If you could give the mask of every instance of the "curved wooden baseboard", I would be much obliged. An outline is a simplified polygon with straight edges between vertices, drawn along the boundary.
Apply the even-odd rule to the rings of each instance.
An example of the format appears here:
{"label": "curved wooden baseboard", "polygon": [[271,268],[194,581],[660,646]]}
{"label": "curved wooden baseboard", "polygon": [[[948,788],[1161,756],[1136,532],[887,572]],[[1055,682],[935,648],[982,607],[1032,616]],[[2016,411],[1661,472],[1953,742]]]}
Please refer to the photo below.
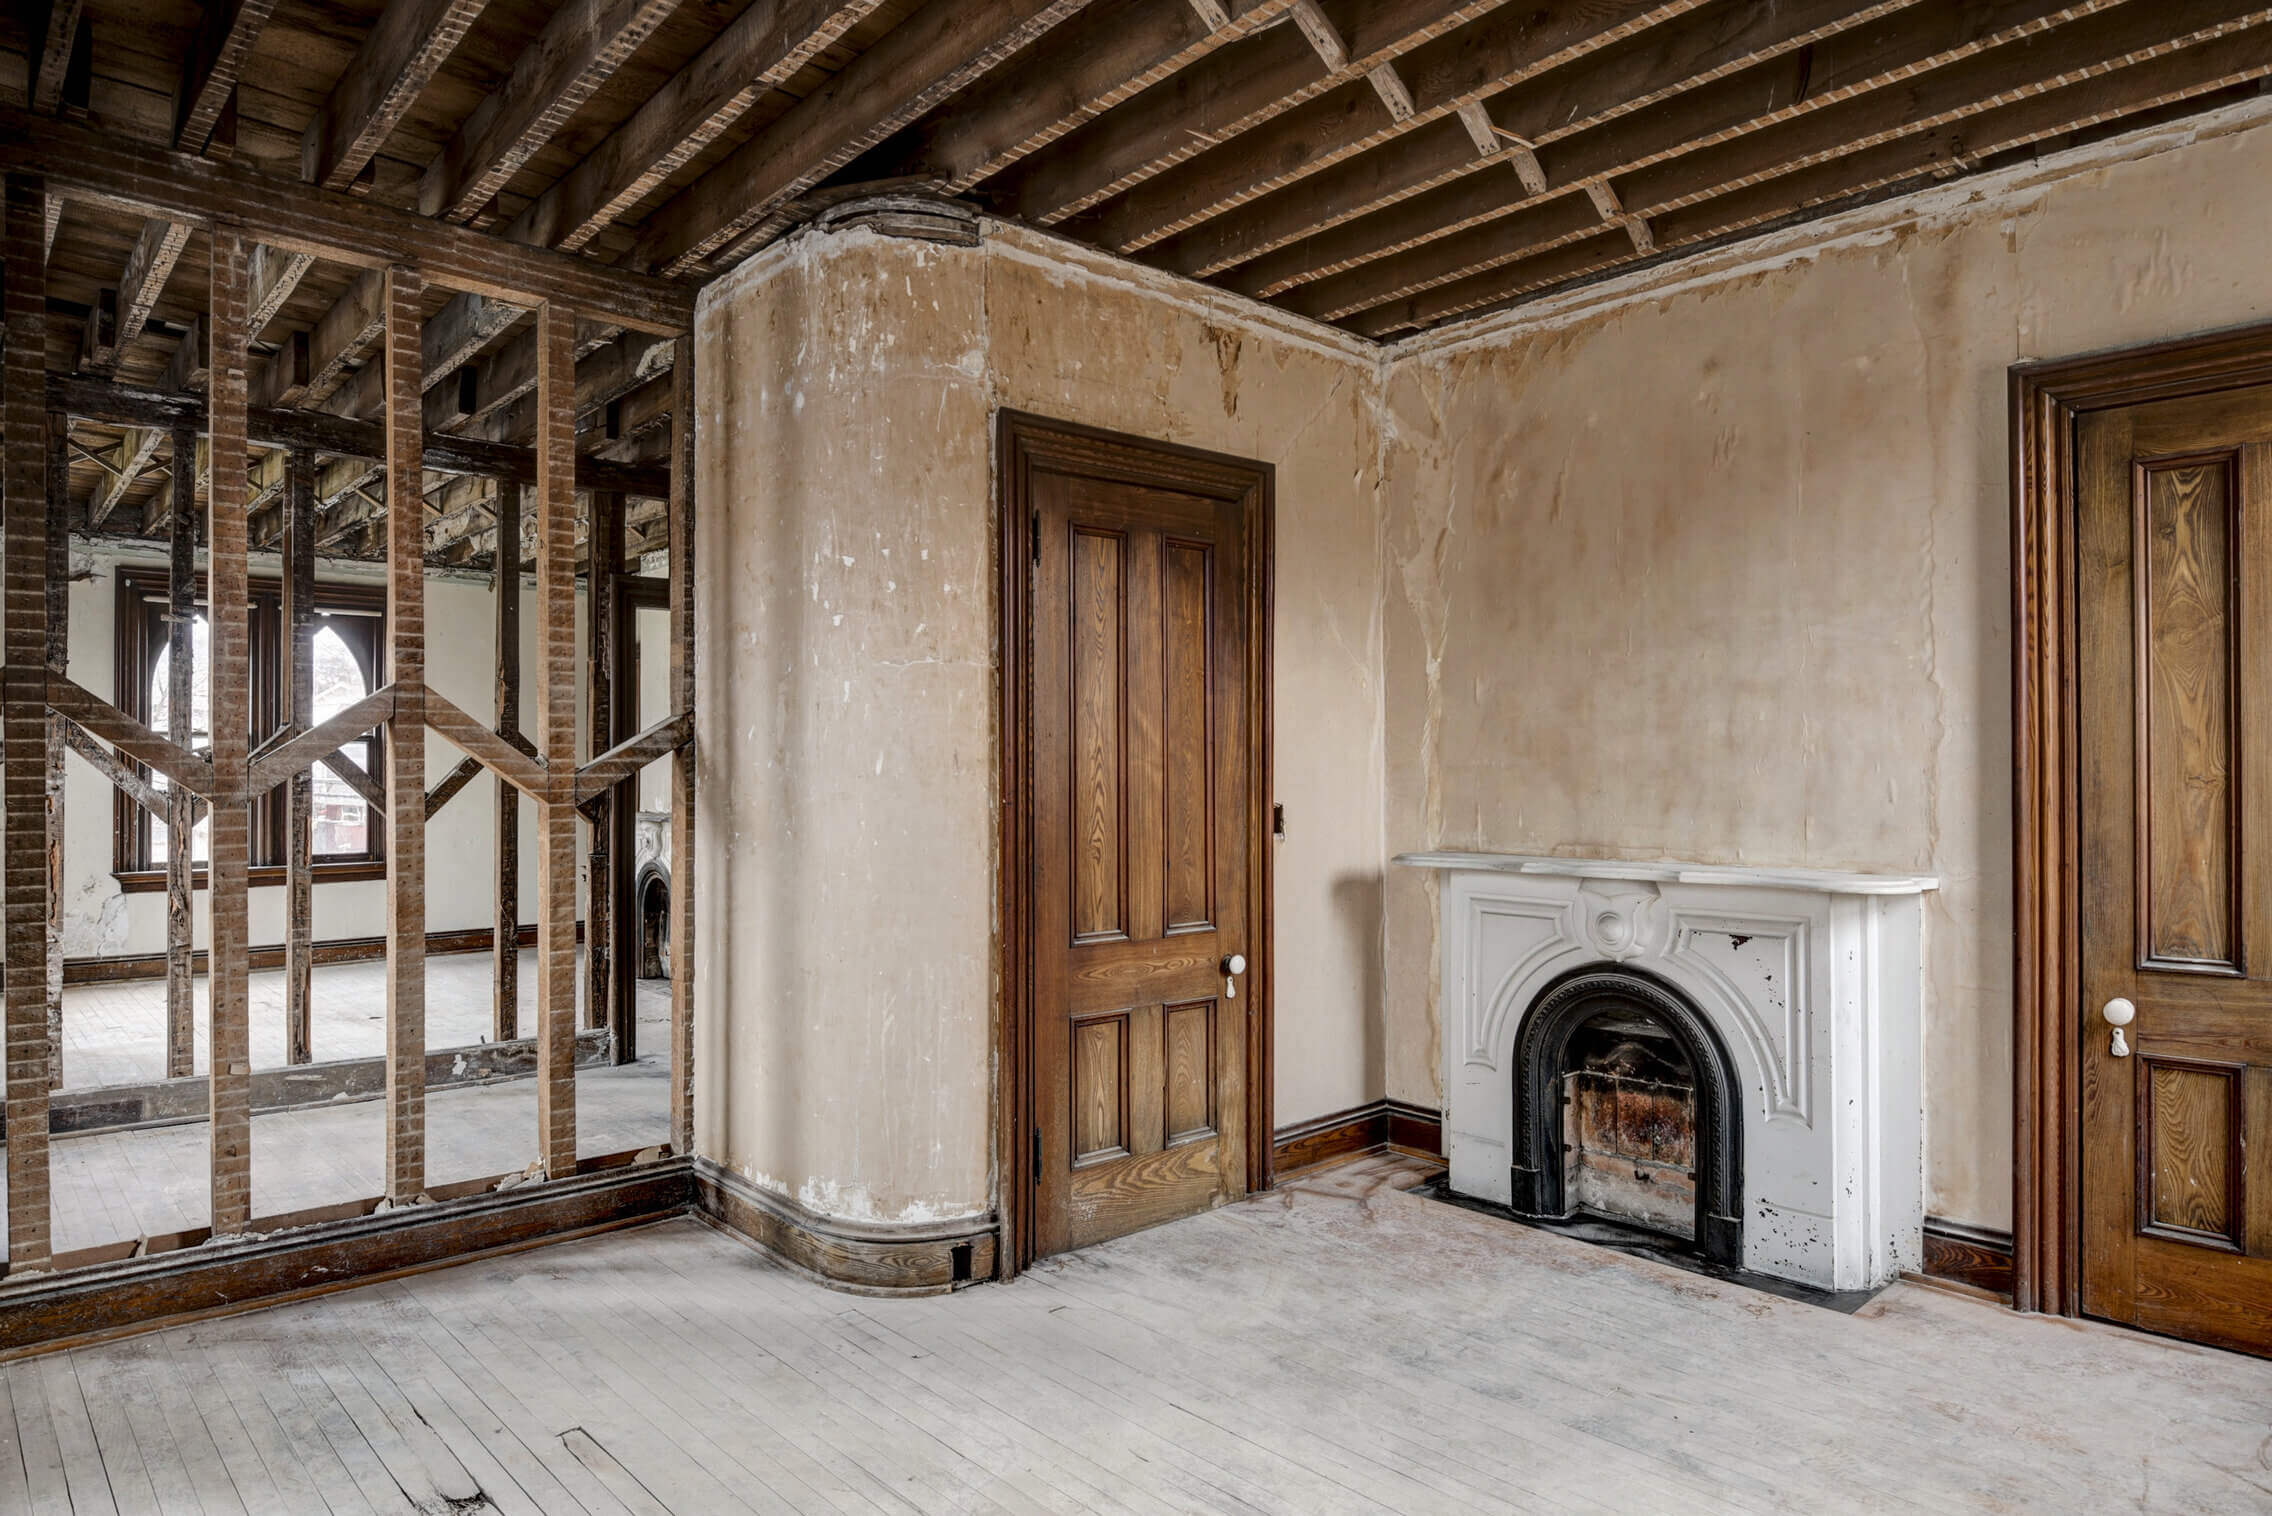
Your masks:
{"label": "curved wooden baseboard", "polygon": [[998,1221],[992,1213],[938,1223],[909,1225],[848,1222],[818,1215],[787,1198],[759,1188],[713,1160],[697,1158],[693,1168],[695,1213],[823,1284],[852,1293],[884,1296],[936,1294],[995,1277]]}

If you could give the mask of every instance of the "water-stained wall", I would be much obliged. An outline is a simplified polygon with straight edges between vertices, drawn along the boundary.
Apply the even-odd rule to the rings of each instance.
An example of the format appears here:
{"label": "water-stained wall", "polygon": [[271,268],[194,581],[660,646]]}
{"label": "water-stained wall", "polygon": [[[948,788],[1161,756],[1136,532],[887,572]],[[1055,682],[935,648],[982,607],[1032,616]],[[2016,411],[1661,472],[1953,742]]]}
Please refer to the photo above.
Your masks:
{"label": "water-stained wall", "polygon": [[[2254,106],[1851,217],[1827,240],[1819,227],[1409,346],[1394,361],[1386,393],[1388,830],[1393,844],[1938,873],[1943,887],[1928,899],[1926,1082],[1929,1212],[1987,1226],[2008,1225],[2011,1151],[2010,575],[2006,371],[2014,362],[2159,339],[2272,316],[2272,203],[2246,189],[2272,175],[2272,129],[2235,130],[2262,109]],[[1432,1009],[1433,913],[1421,880],[1391,879],[1388,1093],[1434,1104],[1440,1051]]]}
{"label": "water-stained wall", "polygon": [[1277,466],[1276,779],[1289,833],[1277,850],[1277,1118],[1283,1123],[1357,1104],[1381,1093],[1382,779],[1376,353],[1359,343],[1011,227],[991,226],[977,249],[850,232],[805,234],[710,287],[698,315],[699,1118],[701,1151],[816,1212],[861,1220],[918,1221],[981,1213],[991,1205],[997,748],[994,412],[1011,408],[1268,461]]}

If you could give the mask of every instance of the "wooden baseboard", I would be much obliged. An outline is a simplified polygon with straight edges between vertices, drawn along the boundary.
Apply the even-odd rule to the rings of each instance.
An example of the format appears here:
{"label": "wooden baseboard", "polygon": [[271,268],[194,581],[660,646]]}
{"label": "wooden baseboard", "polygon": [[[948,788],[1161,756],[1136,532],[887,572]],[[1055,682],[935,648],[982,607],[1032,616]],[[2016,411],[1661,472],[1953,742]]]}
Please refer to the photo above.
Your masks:
{"label": "wooden baseboard", "polygon": [[572,1177],[498,1191],[491,1189],[384,1212],[369,1211],[369,1202],[342,1209],[369,1213],[254,1219],[253,1233],[241,1239],[197,1240],[178,1249],[0,1282],[0,1360],[59,1350],[178,1322],[284,1303],[344,1287],[684,1213],[690,1203],[690,1161],[667,1156],[647,1163],[605,1161]]}
{"label": "wooden baseboard", "polygon": [[1386,1098],[1281,1128],[1274,1134],[1273,1173],[1279,1175],[1392,1147],[1439,1158],[1442,1151],[1440,1114],[1425,1107]]}
{"label": "wooden baseboard", "polygon": [[701,1216],[822,1283],[851,1293],[873,1295],[930,1295],[995,1277],[998,1220],[990,1214],[941,1223],[914,1225],[853,1223],[819,1216],[787,1198],[764,1190],[711,1160],[697,1158],[692,1169],[694,1209]]}
{"label": "wooden baseboard", "polygon": [[[166,955],[158,954],[96,956],[65,959],[63,982],[67,985],[165,979]],[[312,960],[316,966],[384,960],[387,940],[382,936],[331,939],[313,944]],[[489,927],[428,932],[426,944],[430,956],[491,951],[495,934]],[[285,948],[281,943],[248,948],[249,968],[255,971],[284,968]],[[518,929],[518,944],[526,949],[535,947],[537,927],[526,924]],[[207,952],[200,950],[193,954],[192,972],[202,974],[208,970]],[[584,929],[579,921],[576,935],[581,942]]]}
{"label": "wooden baseboard", "polygon": [[2014,1259],[2011,1234],[1930,1218],[1924,1224],[1923,1249],[1925,1274],[1933,1278],[1948,1280],[2009,1298],[2013,1291]]}

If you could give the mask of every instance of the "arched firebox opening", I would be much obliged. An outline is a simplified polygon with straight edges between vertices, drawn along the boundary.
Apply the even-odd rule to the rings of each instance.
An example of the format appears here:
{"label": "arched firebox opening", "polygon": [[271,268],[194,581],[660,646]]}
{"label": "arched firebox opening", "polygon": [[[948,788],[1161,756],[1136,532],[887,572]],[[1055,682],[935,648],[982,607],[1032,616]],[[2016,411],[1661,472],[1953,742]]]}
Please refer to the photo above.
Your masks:
{"label": "arched firebox opening", "polygon": [[641,872],[635,888],[636,918],[638,925],[638,976],[642,978],[668,978],[671,972],[670,915],[669,905],[670,877],[662,868],[650,862]]}
{"label": "arched firebox opening", "polygon": [[1740,1267],[1742,1218],[1741,1120],[1732,1065],[1716,1031],[1679,989],[1652,975],[1625,967],[1597,965],[1566,974],[1542,990],[1523,1022],[1514,1060],[1514,1141],[1511,1205],[1518,1214],[1547,1222],[1589,1217],[1649,1233],[1669,1247],[1692,1252],[1713,1263]]}

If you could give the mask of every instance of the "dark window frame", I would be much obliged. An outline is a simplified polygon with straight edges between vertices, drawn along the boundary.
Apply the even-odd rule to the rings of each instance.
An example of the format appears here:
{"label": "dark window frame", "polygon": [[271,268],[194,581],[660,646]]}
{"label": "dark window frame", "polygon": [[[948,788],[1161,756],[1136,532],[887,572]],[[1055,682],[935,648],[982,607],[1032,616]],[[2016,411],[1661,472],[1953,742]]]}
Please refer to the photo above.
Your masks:
{"label": "dark window frame", "polygon": [[[164,616],[168,582],[163,566],[119,568],[116,579],[115,661],[118,708],[138,720],[149,721],[151,682],[166,642]],[[288,703],[279,580],[258,578],[249,583],[252,743],[255,748],[284,724]],[[368,688],[379,688],[385,642],[386,588],[378,584],[318,582],[314,595],[317,613],[338,612],[329,622],[362,668]],[[158,820],[122,793],[114,793],[114,876],[125,894],[165,890],[166,868],[151,863],[151,834]],[[281,785],[253,801],[252,862],[248,882],[254,886],[281,884],[285,880],[285,787]],[[383,819],[373,812],[368,847],[359,854],[319,856],[310,868],[317,883],[384,879]],[[387,763],[386,732],[376,728],[371,735],[372,777],[383,784]],[[201,864],[192,869],[193,889],[206,888],[206,867]],[[205,575],[198,575],[196,597],[201,604],[207,600]]]}

